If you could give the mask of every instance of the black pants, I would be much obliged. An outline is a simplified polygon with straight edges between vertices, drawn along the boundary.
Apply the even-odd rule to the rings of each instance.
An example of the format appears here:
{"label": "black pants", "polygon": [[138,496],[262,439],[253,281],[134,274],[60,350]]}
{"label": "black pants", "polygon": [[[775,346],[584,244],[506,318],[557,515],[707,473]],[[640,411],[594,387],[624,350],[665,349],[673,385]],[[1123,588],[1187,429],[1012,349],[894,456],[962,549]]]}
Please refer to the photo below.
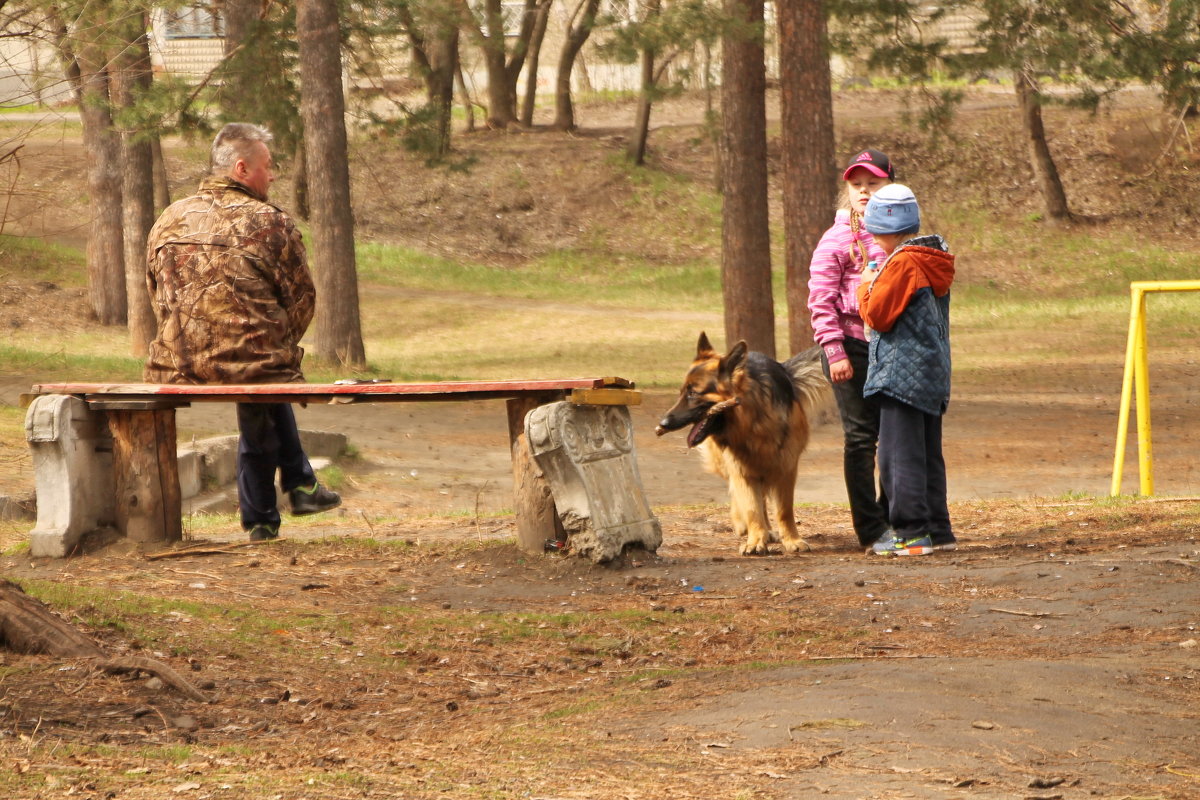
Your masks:
{"label": "black pants", "polygon": [[[847,337],[843,344],[854,373],[849,381],[832,385],[842,422],[844,438],[843,468],[854,529],[861,545],[868,546],[876,541],[888,528],[888,501],[886,492],[876,486],[876,448],[879,435],[879,402],[877,397],[863,398],[863,390],[867,376],[869,345],[864,341]],[[823,367],[828,378],[830,365],[822,353]]]}
{"label": "black pants", "polygon": [[302,448],[293,410],[291,404],[261,403],[238,403],[237,412],[240,433],[237,463],[237,479],[241,519],[244,530],[250,530],[254,525],[265,524],[277,527],[281,520],[277,505],[275,482],[276,469],[280,470],[282,488],[286,491],[315,484],[316,477]]}
{"label": "black pants", "polygon": [[938,541],[953,539],[948,509],[946,473],[942,450],[942,416],[927,414],[905,403],[879,394],[881,411],[879,449],[881,481],[889,500],[890,520],[898,538],[906,539],[928,534]]}

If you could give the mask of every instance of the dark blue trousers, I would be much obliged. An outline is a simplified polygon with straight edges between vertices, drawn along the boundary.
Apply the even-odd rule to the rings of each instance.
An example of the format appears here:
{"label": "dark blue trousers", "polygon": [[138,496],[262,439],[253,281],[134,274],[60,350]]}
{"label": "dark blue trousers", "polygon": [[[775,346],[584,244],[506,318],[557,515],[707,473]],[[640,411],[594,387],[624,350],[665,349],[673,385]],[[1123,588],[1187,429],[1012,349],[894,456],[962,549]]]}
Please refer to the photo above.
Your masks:
{"label": "dark blue trousers", "polygon": [[877,395],[880,399],[880,420],[879,457],[881,481],[889,502],[889,518],[898,538],[907,539],[928,534],[939,540],[950,539],[952,535],[947,499],[946,469],[942,451],[942,416],[927,414],[907,404],[884,395]]}
{"label": "dark blue trousers", "polygon": [[240,435],[237,462],[237,479],[241,519],[244,530],[250,530],[254,525],[265,524],[278,527],[281,520],[277,505],[275,482],[276,469],[280,471],[282,488],[287,492],[300,486],[309,487],[316,483],[315,474],[301,445],[299,433],[291,403],[238,403],[237,412]]}
{"label": "dark blue trousers", "polygon": [[[877,489],[876,474],[876,453],[880,422],[878,396],[862,397],[869,366],[869,346],[867,342],[848,337],[842,342],[854,373],[849,381],[833,385],[833,392],[839,409],[844,435],[843,468],[853,526],[860,544],[866,546],[873,544],[889,527],[887,494],[881,489]],[[827,357],[822,352],[822,361],[826,376],[830,374]]]}

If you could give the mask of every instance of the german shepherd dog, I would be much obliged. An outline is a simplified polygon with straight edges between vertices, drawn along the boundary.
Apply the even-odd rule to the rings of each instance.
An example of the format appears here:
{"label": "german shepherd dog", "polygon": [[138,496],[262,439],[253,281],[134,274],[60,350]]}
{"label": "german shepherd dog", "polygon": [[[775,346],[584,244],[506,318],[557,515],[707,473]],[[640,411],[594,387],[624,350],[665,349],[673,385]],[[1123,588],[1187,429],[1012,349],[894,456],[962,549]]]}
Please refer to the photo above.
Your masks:
{"label": "german shepherd dog", "polygon": [[[715,351],[704,332],[700,334],[695,360],[687,374],[678,401],[664,416],[655,432],[659,435],[691,425],[686,441],[689,447],[701,446],[706,469],[728,480],[733,528],[743,540],[739,551],[744,555],[767,555],[769,541],[781,541],[785,553],[811,548],[798,534],[794,518],[794,492],[799,458],[808,444],[810,414],[830,385],[822,370],[816,346],[781,363],[761,353],[748,351],[746,341],[740,341],[723,356]],[[779,536],[771,535],[767,518],[767,497],[772,499]]]}

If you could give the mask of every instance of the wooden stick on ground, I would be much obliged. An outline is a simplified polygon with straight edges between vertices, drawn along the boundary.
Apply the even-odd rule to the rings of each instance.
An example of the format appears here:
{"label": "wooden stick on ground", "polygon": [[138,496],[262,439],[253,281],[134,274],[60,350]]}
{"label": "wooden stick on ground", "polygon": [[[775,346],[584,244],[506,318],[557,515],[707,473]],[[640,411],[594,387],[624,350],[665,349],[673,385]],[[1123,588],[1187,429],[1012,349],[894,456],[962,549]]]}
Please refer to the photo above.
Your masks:
{"label": "wooden stick on ground", "polygon": [[[238,549],[265,543],[260,541],[246,541],[217,546],[213,545],[200,545],[182,549],[173,549],[145,555],[146,560],[154,560],[183,557],[193,555],[217,554],[233,552]],[[280,538],[269,541],[273,544],[287,540]]]}

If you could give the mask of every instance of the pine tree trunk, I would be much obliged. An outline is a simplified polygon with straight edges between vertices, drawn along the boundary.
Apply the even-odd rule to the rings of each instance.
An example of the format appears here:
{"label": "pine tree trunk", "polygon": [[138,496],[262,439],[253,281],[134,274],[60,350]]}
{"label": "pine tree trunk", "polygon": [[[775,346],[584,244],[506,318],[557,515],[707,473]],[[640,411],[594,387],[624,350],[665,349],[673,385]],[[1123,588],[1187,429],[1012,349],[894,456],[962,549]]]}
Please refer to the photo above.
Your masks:
{"label": "pine tree trunk", "polygon": [[299,40],[306,158],[312,214],[313,258],[317,288],[317,355],[331,362],[352,367],[364,367],[366,359],[361,333],[346,134],[337,0],[299,0],[297,7],[297,35]]}
{"label": "pine tree trunk", "polygon": [[[155,220],[153,148],[145,130],[127,129],[120,133],[124,160],[122,180],[123,202],[123,240],[128,324],[132,356],[144,357],[156,332],[156,325],[146,281],[147,266],[145,249],[148,234]],[[122,55],[117,62],[118,78],[116,98],[122,108],[131,108],[139,97],[151,88],[152,78],[149,46],[144,15],[140,12],[131,15],[124,23],[122,37]]]}
{"label": "pine tree trunk", "polygon": [[223,42],[223,55],[228,58],[245,40],[249,32],[250,26],[257,16],[262,6],[261,0],[223,0],[222,7],[222,16],[224,37]]}
{"label": "pine tree trunk", "polygon": [[641,53],[641,89],[639,95],[633,134],[628,150],[628,156],[631,162],[640,166],[644,164],[647,149],[649,129],[652,107],[652,96],[654,85],[655,52],[648,48]]}
{"label": "pine tree trunk", "polygon": [[[124,324],[127,318],[123,239],[122,176],[121,142],[110,113],[110,76],[108,55],[99,42],[103,37],[93,34],[95,40],[76,43],[76,55],[79,63],[81,92],[80,115],[87,158],[89,199],[92,218],[87,245],[88,292],[92,308],[99,322],[108,325]],[[103,29],[104,21],[96,18],[93,22],[97,29]]]}
{"label": "pine tree trunk", "polygon": [[294,168],[293,179],[293,210],[296,216],[305,221],[309,221],[311,217],[311,210],[309,197],[309,184],[308,161],[304,139],[301,139],[297,144],[295,153],[293,157]]}
{"label": "pine tree trunk", "polygon": [[[761,36],[748,33],[736,33],[724,38],[722,66],[723,184],[722,275],[727,346],[744,338],[752,350],[775,357],[775,343],[768,216],[767,156],[766,145],[765,59]],[[727,0],[726,8],[730,15],[751,30],[761,30],[764,9],[763,0]]]}
{"label": "pine tree trunk", "polygon": [[[569,30],[561,51],[556,78],[555,104],[556,112],[553,127],[560,130],[573,130],[576,126],[571,87],[571,81],[578,55],[584,45],[592,33],[599,7],[599,0],[583,0],[584,4],[579,24]],[[643,63],[643,84],[646,77]],[[647,126],[649,118],[647,107],[646,112]],[[639,103],[639,120],[641,115],[641,109]],[[644,157],[644,141],[642,148]],[[651,77],[653,66],[651,62]]]}
{"label": "pine tree trunk", "polygon": [[485,17],[486,35],[481,36],[487,80],[488,113],[486,123],[491,129],[505,129],[516,121],[515,107],[512,103],[508,83],[504,28],[500,0],[486,0],[484,7]]}
{"label": "pine tree trunk", "polygon": [[513,42],[511,52],[508,56],[505,69],[505,87],[508,99],[508,104],[512,111],[512,120],[515,124],[518,120],[518,88],[521,71],[525,66],[537,17],[536,8],[537,0],[524,0],[524,9],[522,14],[520,31]]}
{"label": "pine tree trunk", "polygon": [[790,352],[794,354],[812,345],[813,334],[807,306],[809,271],[813,249],[830,219],[836,193],[836,175],[832,99],[825,11],[823,0],[795,0],[777,5],[781,100],[782,199],[785,240],[786,293]]}
{"label": "pine tree trunk", "polygon": [[[229,71],[225,76],[220,94],[220,103],[224,117],[229,121],[262,122],[261,116],[253,112],[256,99],[255,76],[247,69]],[[224,58],[229,58],[239,51],[245,44],[262,5],[261,0],[224,0],[222,9],[224,26],[223,51]]]}
{"label": "pine tree trunk", "polygon": [[437,156],[444,157],[450,153],[451,146],[455,75],[458,67],[459,30],[456,26],[448,25],[439,27],[430,38],[429,53],[429,79],[428,84],[429,102],[436,112],[437,116],[436,120],[438,141],[437,146]]}
{"label": "pine tree trunk", "polygon": [[530,40],[529,51],[526,63],[526,88],[520,113],[520,122],[527,127],[532,127],[538,86],[540,54],[548,22],[549,14],[552,4],[552,0],[538,0],[536,15]]}
{"label": "pine tree trunk", "polygon": [[1056,166],[1050,153],[1045,134],[1042,116],[1040,93],[1034,77],[1021,71],[1015,77],[1014,83],[1020,107],[1023,125],[1028,144],[1032,169],[1049,218],[1056,221],[1070,220],[1071,215],[1063,186]]}
{"label": "pine tree trunk", "polygon": [[476,128],[475,121],[475,112],[473,100],[467,87],[461,66],[461,59],[456,59],[455,76],[455,84],[460,95],[460,99],[464,109],[465,123],[465,130],[468,132],[474,132]]}
{"label": "pine tree trunk", "polygon": [[150,138],[152,152],[154,204],[156,215],[171,204],[171,200],[168,176],[162,149],[161,138],[155,132]]}
{"label": "pine tree trunk", "polygon": [[[640,87],[633,134],[627,152],[629,158],[636,166],[644,164],[647,147],[650,121],[655,83],[655,70],[657,53],[654,48],[646,47],[641,51],[641,62]],[[661,13],[661,0],[647,0],[643,21],[651,21]]]}

